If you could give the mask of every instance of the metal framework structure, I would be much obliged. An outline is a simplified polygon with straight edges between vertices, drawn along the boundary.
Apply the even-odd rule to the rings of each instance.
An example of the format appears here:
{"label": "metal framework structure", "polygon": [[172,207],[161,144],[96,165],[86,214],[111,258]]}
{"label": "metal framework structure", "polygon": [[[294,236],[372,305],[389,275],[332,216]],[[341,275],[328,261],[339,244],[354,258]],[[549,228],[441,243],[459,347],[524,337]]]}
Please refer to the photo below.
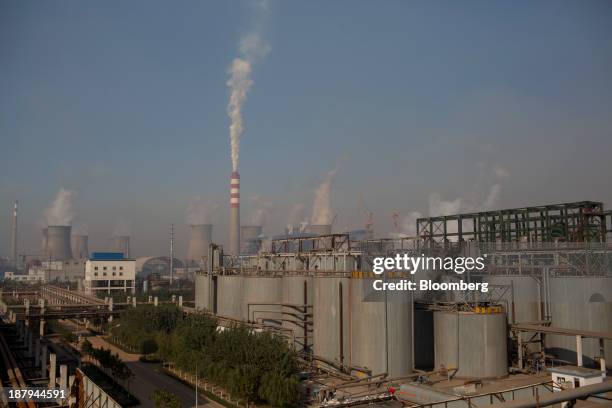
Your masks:
{"label": "metal framework structure", "polygon": [[583,242],[587,241],[604,242],[612,236],[612,211],[604,211],[603,203],[591,201],[577,202],[480,212],[438,216],[417,219],[417,236],[433,243],[444,243],[449,241],[506,242],[551,242],[560,241]]}

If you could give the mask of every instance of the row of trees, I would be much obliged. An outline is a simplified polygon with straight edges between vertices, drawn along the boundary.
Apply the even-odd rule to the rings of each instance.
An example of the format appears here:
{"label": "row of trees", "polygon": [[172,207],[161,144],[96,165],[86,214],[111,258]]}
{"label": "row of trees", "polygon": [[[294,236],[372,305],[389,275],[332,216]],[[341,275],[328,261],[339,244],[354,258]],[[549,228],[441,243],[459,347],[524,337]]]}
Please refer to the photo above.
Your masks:
{"label": "row of trees", "polygon": [[296,355],[283,338],[269,333],[257,333],[244,326],[237,326],[222,330],[218,329],[217,321],[208,315],[198,314],[184,317],[170,306],[154,308],[139,308],[126,310],[112,333],[126,343],[136,346],[132,341],[138,343],[139,349],[152,348],[151,344],[145,347],[146,342],[154,341],[157,355],[161,360],[174,362],[179,368],[194,373],[224,388],[234,397],[246,401],[269,404],[278,407],[294,406],[299,394],[297,377],[298,369]]}
{"label": "row of trees", "polygon": [[81,350],[84,354],[97,361],[105,372],[112,377],[123,381],[127,380],[133,376],[133,374],[127,365],[121,360],[117,354],[113,354],[110,350],[102,348],[96,348],[86,339],[81,346]]}

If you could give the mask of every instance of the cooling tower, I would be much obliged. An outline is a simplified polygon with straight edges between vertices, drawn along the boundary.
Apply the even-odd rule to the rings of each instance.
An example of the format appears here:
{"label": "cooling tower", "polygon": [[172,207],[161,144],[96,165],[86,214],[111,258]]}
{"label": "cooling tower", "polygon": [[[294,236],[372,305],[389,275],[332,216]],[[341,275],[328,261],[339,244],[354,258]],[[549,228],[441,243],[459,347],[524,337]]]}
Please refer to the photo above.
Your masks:
{"label": "cooling tower", "polygon": [[262,226],[242,226],[240,230],[241,232],[241,254],[256,254],[260,250],[261,244]]}
{"label": "cooling tower", "polygon": [[209,246],[212,240],[212,224],[198,224],[196,225],[190,225],[191,234],[187,256],[187,260],[197,263],[201,263],[208,255]]}
{"label": "cooling tower", "polygon": [[52,260],[66,260],[72,258],[71,243],[71,226],[49,226],[47,229],[45,251],[46,257]]}
{"label": "cooling tower", "polygon": [[73,256],[77,259],[86,259],[89,257],[88,246],[88,236],[84,235],[72,235],[72,250]]}
{"label": "cooling tower", "polygon": [[112,238],[112,252],[119,252],[123,253],[124,257],[129,260],[130,254],[130,236],[116,236]]}
{"label": "cooling tower", "polygon": [[315,235],[328,235],[332,233],[332,226],[328,224],[318,224],[313,225],[309,225],[307,229],[307,233],[308,232]]}
{"label": "cooling tower", "polygon": [[230,234],[229,251],[231,255],[239,255],[240,247],[240,218],[239,197],[240,177],[238,172],[234,171],[231,176],[230,191]]}
{"label": "cooling tower", "polygon": [[42,234],[42,248],[43,254],[47,254],[47,244],[48,228],[44,228],[41,230]]}

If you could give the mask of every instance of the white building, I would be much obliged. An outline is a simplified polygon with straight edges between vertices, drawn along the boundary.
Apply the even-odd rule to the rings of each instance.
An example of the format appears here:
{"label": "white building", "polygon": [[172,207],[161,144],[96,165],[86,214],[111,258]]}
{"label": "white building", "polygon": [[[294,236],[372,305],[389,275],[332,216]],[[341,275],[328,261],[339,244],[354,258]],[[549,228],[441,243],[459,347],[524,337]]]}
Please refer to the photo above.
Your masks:
{"label": "white building", "polygon": [[[581,366],[564,365],[563,366],[548,368],[548,370],[551,374],[553,383],[553,392],[559,392],[567,389],[578,388],[584,386],[600,383],[602,383],[604,374],[599,370],[592,369]],[[561,404],[562,408],[569,406],[568,401]]]}
{"label": "white building", "polygon": [[135,286],[136,264],[135,260],[129,259],[124,259],[122,253],[112,253],[93,253],[91,259],[86,261],[85,269],[84,290],[88,293],[94,295],[100,292],[109,294],[113,291],[119,291],[131,293],[135,293]]}

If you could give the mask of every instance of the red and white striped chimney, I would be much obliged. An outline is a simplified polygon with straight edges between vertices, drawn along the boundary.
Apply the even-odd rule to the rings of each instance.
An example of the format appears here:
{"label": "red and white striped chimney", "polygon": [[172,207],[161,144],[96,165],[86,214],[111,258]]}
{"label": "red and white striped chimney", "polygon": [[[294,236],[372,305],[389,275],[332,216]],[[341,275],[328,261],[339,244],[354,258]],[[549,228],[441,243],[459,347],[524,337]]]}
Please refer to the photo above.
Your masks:
{"label": "red and white striped chimney", "polygon": [[240,188],[240,177],[238,172],[234,171],[231,176],[230,189],[230,245],[229,249],[231,255],[239,255],[240,247],[240,207],[239,202],[240,196],[239,192]]}

